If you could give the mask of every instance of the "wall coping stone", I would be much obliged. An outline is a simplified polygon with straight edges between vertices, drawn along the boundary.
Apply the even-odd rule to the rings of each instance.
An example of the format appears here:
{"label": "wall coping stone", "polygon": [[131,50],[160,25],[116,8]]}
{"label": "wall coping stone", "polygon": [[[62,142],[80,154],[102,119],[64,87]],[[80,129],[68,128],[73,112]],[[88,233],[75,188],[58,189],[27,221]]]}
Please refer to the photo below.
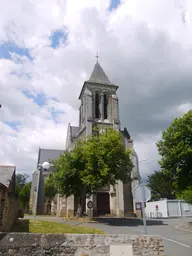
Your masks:
{"label": "wall coping stone", "polygon": [[[29,253],[29,251],[35,256],[38,251],[38,256],[49,255],[84,255],[82,254],[77,254],[77,251],[87,253],[88,256],[97,255],[108,256],[110,249],[110,245],[121,245],[132,244],[133,251],[133,255],[142,255],[153,256],[157,255],[162,256],[164,255],[164,248],[162,238],[159,236],[149,236],[145,235],[141,236],[137,235],[117,234],[108,234],[104,235],[96,234],[46,234],[20,233],[0,233],[0,255],[14,255],[23,256],[28,255],[23,252]],[[47,254],[48,251],[52,254]],[[65,253],[67,249],[68,254]]]}

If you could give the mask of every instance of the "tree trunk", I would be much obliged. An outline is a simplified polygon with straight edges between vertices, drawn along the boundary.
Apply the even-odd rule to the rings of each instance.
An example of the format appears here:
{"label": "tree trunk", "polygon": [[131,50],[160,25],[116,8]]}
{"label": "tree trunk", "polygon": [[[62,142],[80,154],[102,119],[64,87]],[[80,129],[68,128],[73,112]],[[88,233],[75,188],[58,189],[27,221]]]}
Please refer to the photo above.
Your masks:
{"label": "tree trunk", "polygon": [[83,208],[82,204],[78,204],[77,212],[76,217],[82,217],[83,213]]}
{"label": "tree trunk", "polygon": [[78,217],[82,217],[85,210],[85,204],[86,196],[86,192],[84,191],[83,190],[80,196],[80,201],[78,205],[77,212],[76,216]]}

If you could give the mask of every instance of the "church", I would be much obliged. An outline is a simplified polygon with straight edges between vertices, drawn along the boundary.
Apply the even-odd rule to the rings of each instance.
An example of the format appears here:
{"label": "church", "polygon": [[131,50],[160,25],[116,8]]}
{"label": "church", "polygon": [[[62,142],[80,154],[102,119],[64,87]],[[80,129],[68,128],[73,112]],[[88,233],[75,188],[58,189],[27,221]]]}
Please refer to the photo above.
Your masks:
{"label": "church", "polygon": [[[119,101],[116,93],[118,89],[118,86],[112,83],[107,76],[97,60],[89,80],[85,81],[80,92],[79,98],[80,102],[79,113],[79,127],[68,125],[66,144],[66,150],[69,151],[73,149],[77,140],[88,137],[92,134],[95,127],[99,129],[102,133],[107,128],[112,128],[121,132],[125,149],[130,148],[133,153],[133,161],[134,167],[132,173],[133,182],[125,184],[119,181],[118,182],[115,189],[109,186],[105,186],[99,190],[94,192],[91,198],[87,198],[86,208],[87,208],[86,212],[93,216],[109,214],[120,217],[124,216],[125,211],[134,211],[134,200],[133,189],[137,184],[139,180],[138,159],[136,153],[133,148],[133,142],[126,128],[121,131],[119,113]],[[88,209],[87,205],[90,200],[93,204],[93,209]],[[73,196],[69,199],[72,206],[75,199]]]}
{"label": "church", "polygon": [[[125,149],[130,148],[132,152],[133,169],[131,174],[132,178],[132,182],[124,183],[118,180],[115,188],[108,185],[94,192],[91,197],[86,199],[85,207],[86,213],[90,216],[99,216],[108,215],[120,217],[124,217],[126,212],[131,212],[135,211],[135,207],[134,188],[138,183],[140,179],[138,160],[137,155],[133,147],[133,141],[126,127],[121,131],[119,112],[119,101],[117,95],[118,86],[112,83],[107,76],[97,60],[89,80],[85,81],[80,92],[79,98],[80,102],[79,113],[79,126],[74,126],[68,125],[65,149],[67,151],[72,151],[76,143],[80,139],[85,138],[93,134],[95,128],[99,129],[100,132],[104,132],[108,128],[112,128],[118,131],[122,134],[122,142],[124,145]],[[74,216],[77,210],[78,202],[78,198],[75,198],[73,195],[67,198],[58,195],[56,202],[56,213],[58,217],[69,216]],[[43,159],[47,161],[53,160],[49,153],[49,159]]]}

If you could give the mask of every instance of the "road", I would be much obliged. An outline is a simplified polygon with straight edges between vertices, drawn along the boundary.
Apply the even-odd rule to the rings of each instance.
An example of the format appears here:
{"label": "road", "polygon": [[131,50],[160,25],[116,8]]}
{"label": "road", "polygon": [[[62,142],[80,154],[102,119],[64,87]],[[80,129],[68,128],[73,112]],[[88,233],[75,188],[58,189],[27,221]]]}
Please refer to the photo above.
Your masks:
{"label": "road", "polygon": [[[188,228],[186,224],[190,221],[192,221],[192,218],[174,218],[176,219],[150,220],[147,221],[148,227],[147,225],[148,235],[158,235],[162,236],[164,242],[165,252],[165,256],[192,256],[192,229]],[[38,216],[37,219],[56,222],[69,224],[77,226],[83,226],[96,228],[105,231],[106,233],[117,234],[131,234],[140,235],[144,234],[142,223],[142,220],[136,219],[137,220],[129,219],[120,219],[116,218],[112,219],[106,218],[100,218],[97,223],[83,223],[76,221],[68,221],[53,217]],[[25,218],[33,218],[31,215]]]}

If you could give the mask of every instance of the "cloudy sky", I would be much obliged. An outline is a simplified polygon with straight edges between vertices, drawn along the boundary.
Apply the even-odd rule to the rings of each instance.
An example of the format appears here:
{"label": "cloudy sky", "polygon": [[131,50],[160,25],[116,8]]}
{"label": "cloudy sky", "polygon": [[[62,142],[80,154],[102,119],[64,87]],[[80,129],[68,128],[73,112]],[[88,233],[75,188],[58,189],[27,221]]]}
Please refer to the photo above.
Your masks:
{"label": "cloudy sky", "polygon": [[89,78],[95,63],[95,56],[98,51],[100,56],[99,61],[111,81],[119,86],[118,94],[120,101],[120,111],[122,127],[126,126],[134,140],[135,146],[141,160],[147,157],[147,161],[141,163],[141,173],[145,175],[151,173],[157,166],[158,156],[155,143],[161,137],[161,133],[170,123],[174,117],[182,115],[191,108],[192,104],[192,5],[191,0],[90,0],[6,0],[0,0],[1,5],[0,16],[0,102],[3,106],[0,110],[0,164],[15,164],[19,172],[31,174],[36,166],[38,147],[47,148],[64,149],[68,122],[74,125],[78,124],[78,96],[84,81]]}

